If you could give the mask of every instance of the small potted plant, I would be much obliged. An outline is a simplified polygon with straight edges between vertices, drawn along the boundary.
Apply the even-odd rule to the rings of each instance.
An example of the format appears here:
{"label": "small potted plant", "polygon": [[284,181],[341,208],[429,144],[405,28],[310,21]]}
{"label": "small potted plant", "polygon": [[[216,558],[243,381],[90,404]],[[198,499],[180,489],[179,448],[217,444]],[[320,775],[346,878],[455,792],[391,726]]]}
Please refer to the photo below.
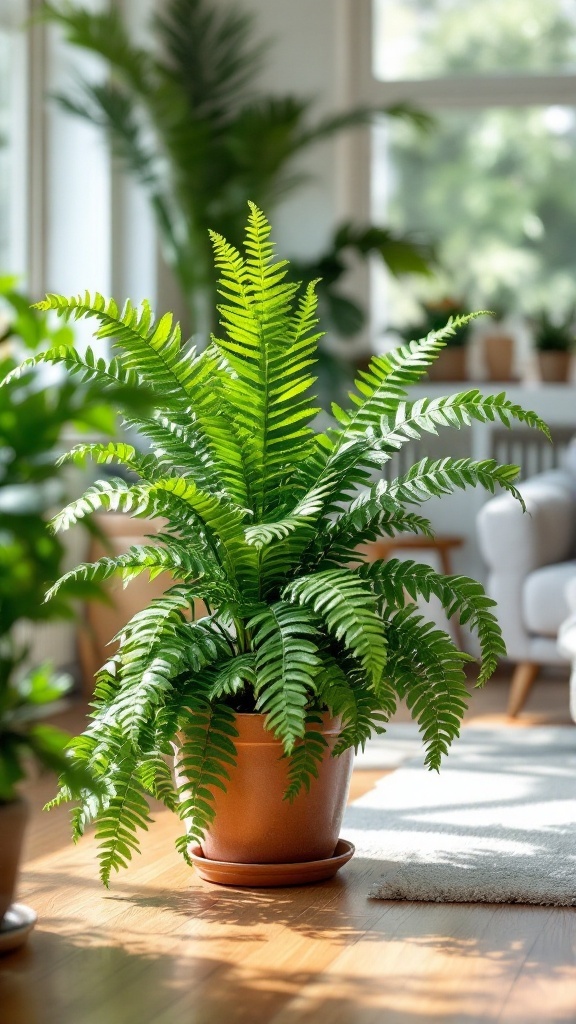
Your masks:
{"label": "small potted plant", "polygon": [[422,303],[423,316],[419,323],[402,329],[398,333],[408,341],[418,336],[425,335],[432,331],[440,331],[446,324],[451,318],[456,329],[445,340],[444,346],[428,369],[429,380],[446,382],[461,381],[468,379],[467,358],[471,319],[467,314],[465,304],[454,298],[447,297],[441,300]]}
{"label": "small potted plant", "polygon": [[544,310],[539,313],[532,318],[532,325],[534,341],[537,353],[540,377],[543,382],[552,383],[563,383],[569,380],[572,356],[576,340],[576,312],[573,308],[569,314],[562,319],[556,318]]}
{"label": "small potted plant", "polygon": [[487,304],[491,314],[490,319],[484,322],[480,334],[481,346],[486,379],[493,381],[510,382],[515,380],[514,368],[515,348],[515,335],[508,318],[513,301],[513,297],[503,289]]}
{"label": "small potted plant", "polygon": [[[218,235],[212,236],[220,282],[221,332],[201,354],[183,344],[170,314],[155,321],[146,302],[140,310],[88,295],[70,299],[51,294],[42,305],[67,317],[95,319],[98,339],[110,339],[118,354],[110,362],[87,351],[84,364],[104,388],[129,375],[156,390],[159,409],[138,425],[151,444],[144,456],[127,443],[79,445],[69,454],[75,461],[119,462],[137,475],[137,482],[109,478],[96,483],[55,517],[54,526],[63,530],[97,509],[125,510],[137,518],[164,516],[166,527],[146,544],[134,545],[127,553],[76,567],[61,583],[171,572],[174,586],[124,626],[118,652],[98,674],[93,722],[71,745],[76,760],[92,765],[107,793],[95,799],[88,791],[73,819],[76,836],[95,818],[103,881],[129,861],[149,820],[149,796],[163,800],[186,824],[177,848],[208,877],[260,885],[330,876],[338,867],[337,844],[354,749],[383,729],[402,698],[422,729],[428,766],[435,770],[457,734],[467,698],[464,664],[472,659],[416,611],[416,597],[437,594],[445,609],[477,630],[482,653],[478,684],[490,676],[505,648],[489,600],[478,582],[409,561],[364,562],[357,546],[394,532],[433,532],[420,507],[428,498],[469,486],[502,487],[515,494],[516,467],[469,459],[424,459],[395,481],[374,480],[374,474],[408,441],[441,427],[460,428],[471,421],[514,420],[546,430],[544,423],[500,394],[484,397],[478,390],[411,402],[405,389],[425,374],[466,317],[384,356],[375,357],[359,378],[348,410],[333,406],[333,426],[325,432],[314,431],[318,410],[311,393],[318,336],[314,284],[301,293],[286,278],[286,264],[275,260],[265,216],[251,205],[244,256]],[[64,780],[57,802],[76,797]],[[206,614],[194,619],[195,601],[204,601]],[[175,778],[166,761],[176,751]],[[55,363],[63,358],[57,350],[44,357]]]}

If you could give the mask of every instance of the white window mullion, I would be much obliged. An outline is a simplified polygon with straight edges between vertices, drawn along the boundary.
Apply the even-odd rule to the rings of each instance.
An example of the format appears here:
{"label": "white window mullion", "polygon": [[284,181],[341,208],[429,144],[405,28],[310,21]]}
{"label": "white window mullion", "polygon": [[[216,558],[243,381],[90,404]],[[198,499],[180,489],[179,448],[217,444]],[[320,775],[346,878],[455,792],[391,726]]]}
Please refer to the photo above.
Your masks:
{"label": "white window mullion", "polygon": [[475,76],[388,82],[378,81],[372,78],[367,84],[365,97],[369,103],[388,105],[406,101],[428,110],[497,107],[551,105],[573,105],[576,95],[576,75],[565,74],[556,76],[534,75]]}

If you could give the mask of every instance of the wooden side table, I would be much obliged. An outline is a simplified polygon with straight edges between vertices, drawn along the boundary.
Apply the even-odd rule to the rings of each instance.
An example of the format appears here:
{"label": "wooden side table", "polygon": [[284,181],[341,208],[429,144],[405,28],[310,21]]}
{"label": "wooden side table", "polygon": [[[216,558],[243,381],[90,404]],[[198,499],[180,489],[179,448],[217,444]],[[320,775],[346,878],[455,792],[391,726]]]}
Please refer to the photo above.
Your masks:
{"label": "wooden side table", "polygon": [[365,553],[370,561],[388,558],[397,550],[431,550],[438,553],[442,571],[445,575],[451,575],[453,571],[451,559],[451,551],[464,545],[464,537],[455,535],[442,535],[431,538],[421,535],[404,534],[393,537],[384,537],[366,545],[362,546],[361,550]]}

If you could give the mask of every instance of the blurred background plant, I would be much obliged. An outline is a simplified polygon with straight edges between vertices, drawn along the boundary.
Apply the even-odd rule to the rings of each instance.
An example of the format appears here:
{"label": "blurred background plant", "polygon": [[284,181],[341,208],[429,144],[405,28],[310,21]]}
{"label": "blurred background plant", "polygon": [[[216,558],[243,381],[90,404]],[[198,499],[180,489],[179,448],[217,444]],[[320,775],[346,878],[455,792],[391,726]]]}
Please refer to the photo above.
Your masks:
{"label": "blurred background plant", "polygon": [[[155,215],[167,262],[172,268],[188,305],[191,332],[205,338],[214,326],[215,280],[207,229],[216,230],[236,246],[241,240],[248,199],[271,214],[280,199],[306,182],[296,160],[308,148],[354,126],[369,124],[384,112],[364,107],[313,120],[309,98],[265,95],[258,85],[258,77],[272,46],[255,38],[254,17],[238,8],[218,8],[206,0],[168,0],[150,22],[147,48],[133,41],[119,10],[113,6],[106,12],[92,12],[78,6],[46,3],[43,16],[63,27],[68,42],[105,59],[108,79],[96,82],[81,77],[73,93],[57,96],[60,103],[69,111],[101,127],[122,164],[144,186]],[[429,274],[434,255],[430,245],[412,240],[410,232],[395,232],[382,227],[346,224],[338,226],[325,253],[293,265],[293,275],[305,281],[320,277],[320,310],[323,329],[348,338],[359,332],[366,315],[360,304],[342,293],[341,284],[352,259],[377,255],[394,275]],[[399,103],[384,113],[424,131],[432,124],[430,117]]]}
{"label": "blurred background plant", "polygon": [[572,307],[565,317],[561,318],[547,310],[541,310],[531,318],[535,346],[538,351],[571,352],[576,348],[576,308]]}
{"label": "blurred background plant", "polygon": [[[466,303],[462,300],[447,296],[436,301],[422,302],[421,307],[421,318],[408,326],[394,329],[402,339],[409,341],[426,335],[432,331],[439,331],[445,326],[449,318],[454,318],[467,315],[470,311]],[[472,324],[468,323],[454,332],[455,333],[446,339],[446,348],[457,348],[464,347],[469,341]]]}
{"label": "blurred background plant", "polygon": [[[47,523],[51,508],[61,502],[67,489],[66,475],[56,462],[73,433],[113,435],[116,430],[113,390],[105,396],[100,388],[76,382],[52,368],[31,366],[0,390],[0,707],[13,702],[16,684],[30,688],[40,676],[49,685],[50,666],[33,666],[29,659],[33,625],[74,616],[74,601],[101,596],[98,587],[82,584],[68,589],[47,605],[43,601],[44,592],[62,573],[65,551],[60,540],[50,532]],[[0,278],[0,380],[4,379],[27,353],[33,356],[48,348],[67,349],[74,341],[71,327],[54,322],[47,314],[31,308],[29,299],[17,289],[15,278]],[[138,388],[122,388],[123,396],[140,409],[147,400]]]}

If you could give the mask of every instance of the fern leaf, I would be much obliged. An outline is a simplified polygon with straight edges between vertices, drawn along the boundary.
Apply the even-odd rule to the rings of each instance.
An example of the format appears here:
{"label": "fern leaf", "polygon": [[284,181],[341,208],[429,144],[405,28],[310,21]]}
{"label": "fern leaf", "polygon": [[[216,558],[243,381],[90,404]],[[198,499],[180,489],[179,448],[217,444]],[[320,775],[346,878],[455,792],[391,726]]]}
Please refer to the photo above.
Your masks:
{"label": "fern leaf", "polygon": [[222,703],[211,704],[196,697],[191,699],[189,712],[181,722],[183,736],[177,754],[177,769],[182,780],[178,788],[180,818],[186,823],[186,843],[180,842],[178,849],[183,853],[183,847],[192,841],[200,842],[214,819],[214,789],[225,790],[229,775],[229,768],[233,768],[236,762],[234,739],[238,734],[234,726],[234,712]]}
{"label": "fern leaf", "polygon": [[377,683],[381,679],[386,661],[386,645],[383,625],[377,613],[376,601],[370,589],[353,572],[343,569],[332,569],[304,576],[291,583],[284,589],[283,597],[311,607],[324,621],[328,630],[362,665],[373,682]]}
{"label": "fern leaf", "polygon": [[291,467],[301,460],[303,447],[312,437],[310,425],[317,411],[305,397],[313,380],[307,371],[313,361],[317,336],[308,334],[314,323],[314,304],[313,287],[309,288],[299,308],[294,324],[290,316],[296,286],[285,282],[285,261],[274,261],[273,248],[269,240],[270,227],[260,211],[251,203],[246,238],[246,260],[217,233],[212,233],[216,265],[220,273],[220,293],[226,301],[219,309],[227,336],[215,342],[224,355],[232,371],[227,382],[226,393],[246,443],[246,471],[256,519],[261,521],[268,509],[279,503],[279,489]]}
{"label": "fern leaf", "polygon": [[[388,483],[382,482],[374,487],[378,495],[384,495],[404,503],[420,504],[430,498],[450,493],[457,489],[464,489],[480,485],[493,494],[499,486],[512,494],[525,509],[521,494],[514,484],[519,472],[519,467],[514,465],[498,465],[495,460],[454,459],[449,457],[438,460],[425,458],[416,463],[406,474]],[[363,499],[359,499],[360,506]]]}
{"label": "fern leaf", "polygon": [[439,770],[442,756],[447,754],[452,741],[459,735],[460,723],[468,705],[468,696],[463,665],[470,657],[459,652],[447,635],[417,614],[412,607],[399,610],[392,615],[387,625],[387,637],[390,654],[390,682],[406,701],[413,718],[418,721],[427,751],[425,762],[430,769]]}
{"label": "fern leaf", "polygon": [[451,318],[443,329],[429,333],[426,337],[403,346],[383,355],[373,357],[367,370],[360,373],[355,385],[359,394],[349,395],[355,408],[347,413],[333,406],[336,417],[343,428],[340,444],[356,434],[362,435],[382,417],[393,415],[398,407],[407,397],[407,387],[416,383],[434,362],[450,337],[476,317],[481,316],[481,311],[469,315]]}
{"label": "fern leaf", "polygon": [[179,324],[174,324],[170,313],[155,321],[149,302],[143,302],[140,311],[127,301],[121,312],[113,299],[106,300],[101,294],[86,294],[68,298],[60,295],[50,294],[36,306],[43,311],[53,310],[66,319],[95,318],[100,324],[95,336],[101,339],[111,338],[113,345],[122,349],[122,364],[125,369],[138,371],[144,381],[149,381],[151,387],[168,396],[177,397],[184,410],[193,405],[202,406],[211,378],[218,374],[218,362],[211,353],[196,354],[194,350],[182,351]]}
{"label": "fern leaf", "polygon": [[254,643],[256,651],[256,679],[257,709],[267,714],[267,725],[283,742],[285,751],[291,754],[297,739],[304,737],[307,705],[314,692],[315,674],[320,664],[315,638],[317,634],[317,629],[306,610],[294,608],[284,602],[278,602],[250,620],[249,628],[254,631]]}
{"label": "fern leaf", "polygon": [[328,748],[327,740],[315,726],[322,726],[322,718],[319,714],[310,712],[305,716],[305,731],[303,737],[297,741],[289,760],[288,777],[288,786],[283,798],[292,803],[302,790],[309,792],[313,779],[319,778],[319,768]]}
{"label": "fern leaf", "polygon": [[481,648],[481,668],[477,685],[481,685],[494,673],[500,658],[505,656],[506,651],[499,625],[491,609],[495,608],[495,602],[487,596],[481,584],[465,576],[447,576],[439,574],[432,567],[409,560],[390,559],[362,566],[358,571],[360,577],[370,581],[375,591],[384,600],[382,614],[386,615],[389,609],[403,608],[406,602],[406,595],[415,602],[420,595],[427,601],[433,595],[439,599],[449,618],[455,615],[461,624],[467,623],[477,632]]}
{"label": "fern leaf", "polygon": [[190,597],[211,600],[216,599],[223,601],[236,595],[218,566],[209,564],[195,552],[174,540],[165,538],[162,546],[138,545],[131,546],[127,552],[114,557],[105,556],[93,563],[82,563],[61,577],[46,593],[45,600],[49,601],[64,587],[72,581],[82,580],[94,583],[103,582],[115,575],[121,575],[126,584],[143,572],[148,572],[151,580],[163,572],[169,572],[176,580],[194,582],[190,590]]}
{"label": "fern leaf", "polygon": [[127,743],[119,752],[111,778],[114,794],[105,808],[100,812],[95,834],[99,845],[100,877],[105,887],[109,886],[111,872],[127,866],[134,852],[139,851],[138,830],[146,830],[151,819],[149,815],[149,806],[138,775],[138,762],[131,744]]}

